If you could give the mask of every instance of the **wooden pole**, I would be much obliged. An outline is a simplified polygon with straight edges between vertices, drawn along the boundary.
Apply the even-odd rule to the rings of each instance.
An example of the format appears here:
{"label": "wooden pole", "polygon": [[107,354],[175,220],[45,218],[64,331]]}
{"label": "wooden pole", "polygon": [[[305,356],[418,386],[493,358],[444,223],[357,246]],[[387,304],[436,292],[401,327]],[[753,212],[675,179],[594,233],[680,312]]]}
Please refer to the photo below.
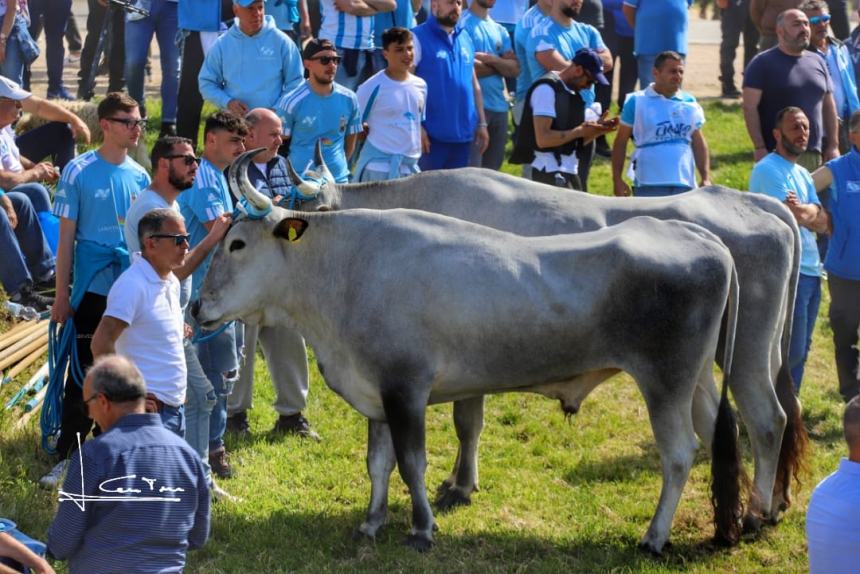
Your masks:
{"label": "wooden pole", "polygon": [[43,325],[43,327],[34,329],[12,345],[0,352],[0,361],[11,355],[30,344],[33,341],[39,338],[43,335],[47,333],[47,325]]}
{"label": "wooden pole", "polygon": [[8,332],[0,336],[0,349],[6,348],[14,343],[27,334],[33,332],[37,327],[39,323],[38,321],[32,321],[34,322],[23,323],[17,326]]}
{"label": "wooden pole", "polygon": [[46,344],[48,339],[48,333],[44,333],[41,337],[35,340],[30,344],[11,355],[1,360],[0,361],[0,369],[5,369],[11,365],[15,364],[23,358]]}
{"label": "wooden pole", "polygon": [[38,322],[37,320],[31,320],[18,323],[10,329],[4,333],[0,334],[0,343],[4,340],[15,333],[21,331],[22,329],[30,327]]}
{"label": "wooden pole", "polygon": [[45,344],[34,351],[13,367],[4,378],[4,383],[12,380],[16,376],[25,370],[39,359],[43,354],[47,352],[48,346],[49,345]]}

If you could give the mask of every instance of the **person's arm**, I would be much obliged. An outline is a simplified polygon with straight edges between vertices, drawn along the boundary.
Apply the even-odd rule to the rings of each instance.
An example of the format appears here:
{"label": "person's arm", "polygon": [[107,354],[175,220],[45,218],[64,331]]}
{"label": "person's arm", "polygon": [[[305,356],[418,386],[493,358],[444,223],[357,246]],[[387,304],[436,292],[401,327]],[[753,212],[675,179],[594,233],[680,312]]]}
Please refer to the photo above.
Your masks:
{"label": "person's arm", "polygon": [[828,231],[830,222],[829,213],[818,204],[814,203],[800,203],[795,191],[790,191],[787,196],[784,203],[793,214],[799,225],[818,233],[825,233]]}
{"label": "person's arm", "polygon": [[637,9],[635,6],[631,6],[627,4],[622,4],[622,11],[624,16],[631,28],[635,29],[636,19],[636,13]]}
{"label": "person's arm", "polygon": [[335,10],[356,16],[371,16],[380,13],[390,12],[396,9],[396,0],[334,0]]}
{"label": "person's arm", "polygon": [[548,71],[562,71],[570,65],[570,61],[565,59],[558,51],[553,49],[536,52],[535,54],[535,58],[544,69]]}
{"label": "person's arm", "polygon": [[742,94],[742,103],[744,119],[748,133],[754,147],[754,161],[757,162],[764,157],[768,153],[765,145],[765,141],[762,133],[760,117],[758,109],[762,94],[762,90],[748,87],[744,87]]}
{"label": "person's arm", "polygon": [[350,134],[345,137],[344,144],[344,149],[347,160],[351,158],[354,152],[358,134]]}
{"label": "person's arm", "polygon": [[73,313],[70,302],[70,280],[76,229],[76,220],[60,217],[60,226],[55,268],[55,301],[51,311],[51,320],[57,323],[64,323]]}
{"label": "person's arm", "polygon": [[17,219],[17,215],[15,211],[12,203],[8,196],[4,193],[5,194],[0,195],[0,207],[6,212],[8,220],[10,225],[13,230],[17,227],[18,220]]}
{"label": "person's arm", "polygon": [[300,17],[300,39],[310,38],[312,31],[311,22],[308,9],[307,0],[299,0],[298,5]]}
{"label": "person's arm", "polygon": [[475,104],[478,116],[478,125],[475,134],[475,143],[482,155],[485,152],[489,144],[489,135],[487,127],[487,123],[483,105],[483,100],[482,91],[476,74],[473,69],[473,75],[472,80]]}
{"label": "person's arm", "polygon": [[600,57],[603,65],[603,73],[611,72],[613,67],[613,59],[611,51],[607,48],[603,48],[595,50]]}
{"label": "person's arm", "polygon": [[[221,49],[221,42],[216,42],[208,52],[205,57],[198,76],[198,84],[200,93],[204,100],[211,102],[220,109],[229,109],[237,113],[233,109],[245,104],[233,98],[224,90],[223,65]],[[244,117],[245,113],[241,113],[240,117]],[[232,102],[233,108],[229,107]]]}
{"label": "person's arm", "polygon": [[16,16],[17,0],[7,0],[6,5],[6,10],[1,24],[0,25],[0,65],[5,61],[7,43],[13,27]]}
{"label": "person's arm", "polygon": [[700,176],[702,186],[711,185],[710,174],[709,149],[701,129],[696,129],[691,136],[691,143],[695,164]]}
{"label": "person's arm", "polygon": [[761,21],[763,16],[766,0],[751,0],[750,2],[749,9],[750,19],[760,34],[762,32],[761,25]]}
{"label": "person's arm", "polygon": [[838,144],[839,137],[838,118],[833,94],[830,92],[825,94],[822,113],[827,145],[822,151],[823,159],[825,162],[839,157]]}
{"label": "person's arm", "polygon": [[232,219],[230,214],[223,213],[216,219],[205,223],[209,232],[203,240],[187,253],[182,266],[173,270],[174,275],[181,281],[192,275],[207,256],[218,244],[229,229]]}
{"label": "person's arm", "polygon": [[69,124],[75,138],[89,144],[91,140],[91,136],[90,131],[86,124],[77,116],[70,111],[62,107],[51,101],[34,95],[21,101],[22,110],[49,121],[56,121]]}
{"label": "person's arm", "polygon": [[475,57],[475,70],[476,74],[479,78],[495,74],[499,74],[507,78],[513,78],[518,76],[520,68],[519,63],[513,51],[509,51],[499,56],[484,52],[476,52]]}
{"label": "person's arm", "polygon": [[[47,561],[33,552],[23,544],[7,533],[4,532],[0,534],[0,556],[11,558],[24,566],[32,569],[35,574],[54,574],[54,570],[47,562]],[[8,571],[13,573],[18,571],[9,569]]]}
{"label": "person's arm", "polygon": [[833,174],[829,167],[823,165],[817,169],[812,174],[812,176],[816,192],[820,193],[831,186],[833,182]]}
{"label": "person's arm", "polygon": [[35,182],[47,182],[51,183],[57,181],[57,174],[52,165],[46,162],[42,162],[29,169],[25,169],[17,172],[5,170],[0,170],[0,187],[9,190],[20,184]]}
{"label": "person's arm", "polygon": [[626,151],[628,142],[632,134],[632,126],[624,124],[620,124],[617,131],[614,142],[612,151],[611,164],[613,183],[613,191],[615,196],[631,196],[631,190],[629,186],[624,180],[622,174],[626,158]]}
{"label": "person's arm", "polygon": [[538,147],[542,148],[557,147],[574,140],[581,138],[585,144],[604,133],[612,131],[610,128],[603,128],[598,124],[591,122],[586,122],[574,128],[565,130],[555,130],[551,128],[553,118],[545,116],[534,116],[533,121],[535,133],[535,141]]}
{"label": "person's arm", "polygon": [[113,316],[104,315],[101,319],[92,338],[91,347],[92,354],[94,359],[103,355],[115,353],[115,344],[118,338],[129,325],[128,323]]}

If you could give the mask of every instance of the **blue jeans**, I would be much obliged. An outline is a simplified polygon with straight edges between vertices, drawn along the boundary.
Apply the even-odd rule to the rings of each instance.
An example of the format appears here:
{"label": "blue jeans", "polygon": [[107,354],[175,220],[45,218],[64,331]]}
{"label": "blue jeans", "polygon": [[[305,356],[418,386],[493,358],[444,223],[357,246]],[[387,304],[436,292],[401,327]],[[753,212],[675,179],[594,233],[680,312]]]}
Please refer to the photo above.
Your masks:
{"label": "blue jeans", "polygon": [[805,364],[811,344],[821,298],[821,285],[819,277],[800,274],[798,284],[793,317],[793,323],[788,358],[790,371],[795,385],[796,394],[799,394],[803,377]]}
{"label": "blue jeans", "polygon": [[[214,451],[223,447],[223,437],[226,430],[227,412],[227,397],[231,394],[233,385],[238,375],[239,360],[237,356],[235,323],[213,338],[196,345],[197,354],[203,372],[213,387],[216,398],[209,420],[209,450]],[[208,332],[201,330],[201,335],[205,336]]]}
{"label": "blue jeans", "polygon": [[[6,45],[5,58],[2,64],[0,64],[0,75],[12,80],[20,85],[23,85],[24,57],[22,49],[18,39],[13,32],[6,41]],[[18,25],[17,19],[24,19],[20,14],[16,16],[16,25]]]}
{"label": "blue jeans", "polygon": [[65,54],[63,40],[67,25],[70,18],[72,2],[71,0],[29,0],[28,5],[30,13],[31,22],[29,30],[32,37],[37,38],[43,25],[45,32],[46,58],[48,78],[48,94],[56,94],[63,86],[62,78]]}
{"label": "blue jeans", "polygon": [[37,281],[50,273],[55,265],[54,257],[44,236],[38,216],[38,212],[51,212],[51,207],[47,190],[40,183],[30,183],[17,186],[7,194],[17,215],[18,223],[13,231],[5,210],[0,210],[0,279],[7,294],[15,294],[27,283]]}
{"label": "blue jeans", "polygon": [[216,402],[216,396],[213,386],[203,371],[193,345],[189,339],[184,339],[184,348],[187,371],[187,393],[185,407],[186,430],[185,439],[200,457],[208,480],[211,472],[208,461],[210,417]]}
{"label": "blue jeans", "polygon": [[161,55],[162,82],[161,87],[162,111],[162,122],[176,123],[180,63],[179,50],[176,41],[178,27],[177,12],[177,3],[164,0],[152,0],[149,17],[136,20],[127,20],[125,26],[125,75],[129,95],[140,103],[142,116],[147,117],[144,102],[144,75],[148,49],[155,33]]}
{"label": "blue jeans", "polygon": [[633,195],[636,197],[656,197],[673,196],[690,191],[691,188],[684,186],[634,186],[633,191]]}
{"label": "blue jeans", "polygon": [[419,160],[419,166],[421,171],[425,171],[441,169],[454,169],[468,166],[470,158],[473,141],[458,143],[450,143],[438,141],[430,137],[431,144],[429,153],[423,154]]}
{"label": "blue jeans", "polygon": [[164,427],[175,434],[184,439],[186,429],[185,425],[184,406],[173,407],[165,404],[159,413]]}

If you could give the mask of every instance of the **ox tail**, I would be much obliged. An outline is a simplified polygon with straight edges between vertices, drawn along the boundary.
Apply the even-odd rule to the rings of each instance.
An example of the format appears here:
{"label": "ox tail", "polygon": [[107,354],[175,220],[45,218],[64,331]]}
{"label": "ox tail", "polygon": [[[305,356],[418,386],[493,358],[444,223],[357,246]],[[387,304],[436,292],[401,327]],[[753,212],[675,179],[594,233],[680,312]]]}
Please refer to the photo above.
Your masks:
{"label": "ox tail", "polygon": [[789,281],[783,329],[780,348],[781,362],[777,376],[775,389],[778,401],[786,416],[786,426],[782,437],[775,484],[775,494],[780,492],[786,505],[791,504],[790,489],[792,476],[800,484],[799,477],[807,467],[807,459],[809,439],[801,414],[800,406],[795,396],[795,385],[789,369],[789,351],[800,264],[800,236],[798,227],[795,223],[792,227],[794,234],[794,246],[791,276]]}
{"label": "ox tail", "polygon": [[711,502],[714,512],[715,539],[717,543],[727,545],[736,545],[740,539],[743,510],[742,495],[750,484],[743,468],[740,453],[737,421],[729,400],[728,391],[736,329],[738,305],[738,283],[736,271],[733,264],[727,303],[722,392],[716,420],[712,446],[711,483]]}

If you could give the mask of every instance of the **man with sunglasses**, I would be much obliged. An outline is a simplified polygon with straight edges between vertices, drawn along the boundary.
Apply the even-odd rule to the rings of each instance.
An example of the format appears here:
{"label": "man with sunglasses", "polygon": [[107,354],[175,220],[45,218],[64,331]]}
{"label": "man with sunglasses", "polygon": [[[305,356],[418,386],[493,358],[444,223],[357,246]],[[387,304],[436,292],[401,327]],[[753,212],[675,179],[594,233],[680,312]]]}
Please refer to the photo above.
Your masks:
{"label": "man with sunglasses", "polygon": [[[57,324],[70,321],[76,336],[66,347],[54,348],[55,358],[60,360],[71,356],[73,344],[81,368],[86,369],[92,362],[90,339],[101,319],[111,286],[129,262],[122,226],[128,210],[141,190],[149,185],[150,177],[144,169],[128,156],[128,151],[137,146],[145,127],[137,102],[124,93],[110,92],[98,105],[98,115],[104,141],[101,147],[78,156],[69,163],[63,171],[54,200],[54,214],[61,219],[56,268],[56,296],[50,319]],[[61,461],[39,481],[43,486],[52,487],[58,484],[78,432],[84,438],[89,432],[93,422],[81,410],[81,380],[76,380],[75,369],[70,369],[71,375],[63,381],[64,391],[60,432],[55,449]],[[63,378],[64,372],[54,372],[50,376]],[[74,290],[69,290],[74,276]]]}
{"label": "man with sunglasses", "polygon": [[807,0],[799,7],[809,19],[811,32],[809,49],[819,54],[824,58],[833,83],[833,96],[839,121],[839,151],[844,154],[850,150],[851,145],[848,139],[848,124],[852,114],[860,108],[860,100],[857,93],[857,85],[851,56],[846,45],[829,34],[831,18],[827,3],[822,0]]}
{"label": "man with sunglasses", "polygon": [[[138,368],[123,356],[107,355],[99,358],[87,373],[83,386],[84,405],[90,415],[104,431],[99,437],[83,445],[79,456],[73,457],[63,488],[70,497],[61,501],[48,533],[47,546],[54,557],[68,561],[68,572],[94,574],[112,572],[181,572],[185,566],[187,550],[203,547],[209,535],[210,517],[210,498],[200,461],[184,441],[163,427],[157,415],[145,412],[147,383]],[[71,496],[112,497],[78,506]],[[148,501],[140,497],[155,497]]]}
{"label": "man with sunglasses", "polygon": [[357,98],[354,92],[334,81],[341,61],[333,43],[328,40],[316,39],[308,42],[303,51],[303,59],[308,78],[304,83],[280,100],[274,109],[282,119],[284,137],[290,140],[289,159],[300,174],[312,164],[316,144],[320,140],[324,159],[336,182],[347,183],[350,177],[348,159],[354,150],[357,135],[361,130]]}
{"label": "man with sunglasses", "polygon": [[93,336],[91,347],[94,358],[104,355],[117,353],[129,359],[143,373],[147,391],[147,411],[159,414],[165,427],[181,437],[185,436],[184,404],[187,386],[187,372],[183,347],[185,329],[180,303],[180,283],[173,271],[183,266],[188,249],[189,238],[181,215],[172,208],[159,208],[147,212],[138,223],[138,238],[141,249],[140,256],[135,255],[132,264],[116,281],[108,294],[105,312]]}

